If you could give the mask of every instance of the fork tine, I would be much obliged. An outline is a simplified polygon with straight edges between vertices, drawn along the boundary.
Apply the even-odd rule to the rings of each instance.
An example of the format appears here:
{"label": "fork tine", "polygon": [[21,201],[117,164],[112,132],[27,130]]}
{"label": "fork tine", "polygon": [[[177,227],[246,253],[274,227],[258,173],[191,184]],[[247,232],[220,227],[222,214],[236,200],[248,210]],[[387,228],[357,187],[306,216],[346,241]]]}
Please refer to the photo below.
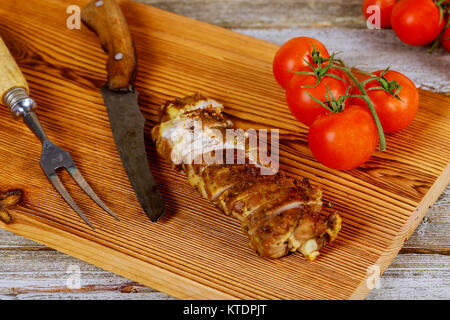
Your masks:
{"label": "fork tine", "polygon": [[84,178],[75,165],[74,163],[73,165],[68,168],[67,169],[73,178],[78,184],[91,198],[94,201],[103,209],[109,214],[117,220],[120,221],[119,217],[110,209],[106,206],[103,202],[96,194]]}
{"label": "fork tine", "polygon": [[95,232],[95,228],[77,205],[65,188],[62,183],[58,176],[54,173],[47,176],[55,188],[66,201],[77,213]]}

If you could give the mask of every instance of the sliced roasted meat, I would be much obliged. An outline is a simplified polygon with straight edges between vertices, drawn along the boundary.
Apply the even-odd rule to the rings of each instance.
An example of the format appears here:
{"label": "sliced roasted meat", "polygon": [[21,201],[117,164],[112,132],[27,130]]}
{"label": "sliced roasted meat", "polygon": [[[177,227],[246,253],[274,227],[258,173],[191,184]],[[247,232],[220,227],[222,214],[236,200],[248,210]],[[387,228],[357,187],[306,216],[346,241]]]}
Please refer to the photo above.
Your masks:
{"label": "sliced roasted meat", "polygon": [[[223,106],[216,101],[199,94],[168,102],[160,108],[160,123],[152,131],[152,136],[161,155],[172,162],[173,166],[184,170],[192,186],[196,187],[202,196],[210,200],[224,213],[235,217],[240,221],[244,232],[249,236],[250,244],[262,257],[279,258],[291,252],[300,251],[307,259],[314,260],[322,247],[336,238],[341,226],[341,217],[336,213],[324,217],[320,215],[322,194],[320,189],[312,187],[307,179],[299,180],[288,178],[282,171],[272,175],[261,175],[259,168],[263,166],[258,163],[237,164],[236,161],[229,165],[225,160],[225,150],[240,148],[248,158],[249,150],[247,145],[239,146],[235,140],[223,141],[226,129],[232,128],[232,123],[222,115]],[[220,163],[204,161],[204,154],[211,154],[221,159]],[[202,129],[200,133],[196,131],[198,122]]]}
{"label": "sliced roasted meat", "polygon": [[225,192],[219,197],[218,202],[219,207],[225,214],[234,216],[242,221],[255,210],[269,201],[279,196],[279,193],[287,190],[289,186],[289,180],[287,185],[280,184],[281,180],[275,180],[273,176],[263,176],[255,175],[257,176],[243,177],[240,183],[234,186]]}

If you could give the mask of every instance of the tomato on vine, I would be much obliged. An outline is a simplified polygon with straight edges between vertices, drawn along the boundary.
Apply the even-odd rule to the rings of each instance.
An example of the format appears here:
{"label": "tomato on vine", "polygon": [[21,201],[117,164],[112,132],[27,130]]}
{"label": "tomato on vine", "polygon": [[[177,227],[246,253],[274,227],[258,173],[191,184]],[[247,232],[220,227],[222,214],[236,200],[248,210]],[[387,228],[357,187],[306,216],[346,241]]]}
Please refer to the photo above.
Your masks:
{"label": "tomato on vine", "polygon": [[[413,120],[417,112],[419,103],[419,97],[418,90],[412,81],[404,75],[395,71],[386,69],[377,71],[372,74],[375,76],[368,76],[362,82],[365,86],[366,91],[375,109],[382,126],[384,132],[389,133],[399,131],[407,127]],[[367,103],[358,97],[352,98],[352,104],[355,104],[367,107]],[[356,87],[351,94],[360,94],[360,90]]]}
{"label": "tomato on vine", "polygon": [[[412,81],[400,73],[387,69],[374,72],[361,81],[354,75],[351,68],[347,67],[343,61],[335,59],[335,54],[329,55],[323,55],[312,44],[312,50],[308,58],[303,59],[306,67],[294,67],[290,70],[275,67],[279,67],[278,61],[274,61],[274,72],[279,71],[288,71],[290,75],[286,88],[286,100],[291,111],[298,120],[309,127],[308,136],[308,143],[312,153],[319,162],[331,168],[339,170],[349,170],[359,166],[368,160],[379,144],[379,151],[386,151],[386,141],[384,132],[392,132],[401,130],[412,122],[418,109],[418,91]],[[443,0],[437,4],[442,5]],[[436,42],[441,39],[437,37]]]}
{"label": "tomato on vine", "polygon": [[392,28],[402,42],[411,45],[417,46],[429,44],[435,40],[443,29],[445,24],[444,13],[442,6],[445,2],[440,1],[438,6],[433,0],[402,0],[396,4],[392,11],[391,18],[391,22]]}
{"label": "tomato on vine", "polygon": [[330,168],[338,170],[349,170],[358,167],[367,161],[371,156],[376,148],[378,140],[378,132],[373,118],[369,111],[365,108],[360,106],[351,105],[341,109],[318,117],[311,125],[308,132],[308,144],[312,153],[317,160],[324,165]]}
{"label": "tomato on vine", "polygon": [[313,51],[319,52],[322,57],[328,58],[329,54],[324,45],[316,39],[308,37],[296,37],[283,44],[277,52],[274,58],[273,65],[273,69],[274,77],[281,87],[286,88],[290,79],[295,75],[291,71],[297,71],[307,66],[307,63],[316,63],[312,55]]}
{"label": "tomato on vine", "polygon": [[[327,98],[327,88],[336,99],[345,95],[350,86],[349,82],[332,77],[335,76],[344,79],[345,75],[341,72],[333,69],[328,72],[316,86],[317,78],[313,75],[307,75],[297,74],[290,80],[286,90],[286,101],[291,112],[299,121],[309,127],[315,119],[320,115],[325,115],[328,111],[317,103],[313,98],[325,102]],[[306,72],[310,70],[306,68],[300,71]]]}
{"label": "tomato on vine", "polygon": [[292,114],[302,123],[309,127],[318,116],[328,113],[327,109],[322,107],[319,102],[324,103],[331,100],[336,100],[345,95],[350,91],[351,87],[350,83],[347,79],[345,73],[338,69],[332,68],[334,56],[334,54],[325,64],[320,56],[318,60],[319,64],[315,66],[311,64],[307,67],[300,70],[290,80],[286,89],[286,100]]}

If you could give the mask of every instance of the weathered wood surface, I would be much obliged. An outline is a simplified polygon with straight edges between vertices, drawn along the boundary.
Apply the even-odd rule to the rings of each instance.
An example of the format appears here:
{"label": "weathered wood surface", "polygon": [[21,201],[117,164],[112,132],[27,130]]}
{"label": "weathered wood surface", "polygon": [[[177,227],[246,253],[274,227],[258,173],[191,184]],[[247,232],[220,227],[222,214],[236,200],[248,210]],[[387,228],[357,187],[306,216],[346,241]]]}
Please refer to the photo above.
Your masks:
{"label": "weathered wood surface", "polygon": [[400,252],[401,253],[433,253],[445,255],[450,255],[450,187],[447,187],[433,207],[430,208],[426,216],[414,233],[404,245]]}
{"label": "weathered wood surface", "polygon": [[[31,251],[37,249],[34,245],[26,249],[0,250],[0,257],[2,264],[0,275],[4,280],[0,281],[0,299],[153,299],[171,299],[171,297],[116,275],[53,250]],[[444,256],[428,254],[401,254],[396,257],[390,267],[380,280],[380,288],[372,291],[368,297],[370,299],[449,299],[450,272],[448,266],[450,262],[450,256]],[[81,269],[80,279],[82,285],[81,289],[68,289],[67,283],[72,275],[70,271],[75,265]],[[20,264],[16,263],[20,260]]]}
{"label": "weathered wood surface", "polygon": [[[450,83],[447,72],[442,72],[449,63],[448,56],[442,51],[432,56],[428,55],[423,48],[414,48],[405,46],[397,41],[390,31],[371,31],[363,30],[362,18],[358,16],[360,8],[360,1],[288,1],[217,1],[154,1],[144,0],[157,6],[199,19],[228,27],[233,27],[237,31],[268,40],[279,44],[291,37],[301,34],[317,37],[333,50],[343,50],[342,57],[350,64],[368,61],[370,68],[377,69],[385,66],[386,57],[395,62],[391,64],[394,69],[407,73],[419,86],[441,92],[448,92]],[[29,241],[0,230],[0,238],[4,244],[0,250],[1,261],[10,261],[10,267],[5,263],[5,273],[0,271],[0,293],[2,298],[64,298],[71,299],[78,298],[159,299],[168,297],[149,289],[70,257]],[[448,280],[449,225],[449,188],[440,200],[429,212],[427,217],[402,249],[406,254],[400,254],[394,261],[382,277],[380,289],[374,289],[368,299],[410,298],[414,299],[425,298],[448,299]],[[65,284],[67,266],[72,264],[79,265],[83,275],[83,289],[68,292],[60,287]],[[315,26],[325,26],[329,23],[334,26],[343,25],[361,29],[316,28]],[[319,16],[315,10],[324,3],[328,3],[321,10],[330,10],[327,15]],[[288,30],[264,29],[270,27],[283,27],[296,28],[305,26],[309,28]],[[344,2],[349,5],[343,12],[331,8]],[[27,270],[26,277],[22,275],[8,276],[21,269]],[[355,50],[360,42],[372,50]],[[298,4],[307,2],[308,12]],[[35,264],[44,271],[29,266],[36,260]],[[263,13],[272,5],[265,18]],[[295,21],[305,13],[305,18]],[[271,12],[277,5],[275,14]],[[17,265],[18,260],[24,262]],[[379,54],[382,47],[383,55]],[[279,17],[289,17],[284,20]],[[370,43],[366,42],[370,36]]]}
{"label": "weathered wood surface", "polygon": [[140,0],[140,2],[146,3],[165,10],[173,12],[202,21],[228,28],[279,28],[318,27],[341,26],[359,28],[365,27],[362,11],[361,0],[243,0],[171,0]]}
{"label": "weathered wood surface", "polygon": [[[22,237],[0,229],[0,260],[2,264],[0,271],[0,299],[134,299],[158,300],[172,298],[167,295],[104,270]],[[450,299],[449,281],[450,277],[450,251],[449,227],[450,222],[449,213],[450,186],[427,214],[424,220],[406,243],[402,250],[409,253],[398,255],[382,276],[380,282],[380,287],[375,289],[368,295],[367,299]],[[81,273],[81,289],[67,289],[67,282],[71,275],[68,271],[73,266],[79,266]]]}

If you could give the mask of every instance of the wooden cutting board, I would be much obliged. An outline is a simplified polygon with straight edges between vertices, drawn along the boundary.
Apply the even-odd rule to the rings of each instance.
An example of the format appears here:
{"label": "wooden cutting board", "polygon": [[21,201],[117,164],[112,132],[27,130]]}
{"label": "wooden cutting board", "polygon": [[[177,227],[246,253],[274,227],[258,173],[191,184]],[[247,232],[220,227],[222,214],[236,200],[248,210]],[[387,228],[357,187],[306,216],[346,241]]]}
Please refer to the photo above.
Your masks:
{"label": "wooden cutting board", "polygon": [[[361,168],[345,172],[332,171],[317,163],[307,147],[305,128],[291,116],[285,103],[283,90],[276,84],[271,71],[272,58],[277,49],[275,45],[144,5],[131,2],[120,3],[135,39],[139,60],[137,86],[140,93],[140,106],[147,119],[146,138],[151,167],[168,207],[168,213],[157,223],[151,223],[142,212],[121,164],[111,133],[105,108],[98,88],[105,82],[105,56],[95,35],[82,25],[80,30],[66,29],[67,7],[72,4],[83,6],[87,0],[2,0],[0,11],[0,33],[16,58],[30,85],[32,94],[40,106],[38,115],[52,140],[71,153],[79,168],[98,194],[121,217],[122,222],[114,221],[79,190],[64,171],[60,177],[97,229],[96,233],[86,226],[55,191],[39,167],[40,143],[22,122],[12,120],[5,109],[0,110],[0,192],[16,189],[24,191],[22,202],[9,211],[13,223],[0,223],[1,227],[179,298],[330,299],[364,298],[369,291],[368,284],[378,270],[384,271],[435,200],[450,180],[450,98],[421,90],[419,114],[407,130],[387,136],[388,150],[382,154],[378,152]],[[323,189],[327,211],[339,210],[343,218],[343,228],[337,240],[324,250],[315,262],[307,262],[299,253],[277,260],[260,259],[250,248],[236,221],[222,215],[189,185],[184,175],[176,172],[156,154],[149,133],[156,120],[158,107],[166,100],[190,94],[196,91],[212,96],[225,104],[227,114],[242,128],[280,128],[281,164],[291,176],[308,178]]]}

